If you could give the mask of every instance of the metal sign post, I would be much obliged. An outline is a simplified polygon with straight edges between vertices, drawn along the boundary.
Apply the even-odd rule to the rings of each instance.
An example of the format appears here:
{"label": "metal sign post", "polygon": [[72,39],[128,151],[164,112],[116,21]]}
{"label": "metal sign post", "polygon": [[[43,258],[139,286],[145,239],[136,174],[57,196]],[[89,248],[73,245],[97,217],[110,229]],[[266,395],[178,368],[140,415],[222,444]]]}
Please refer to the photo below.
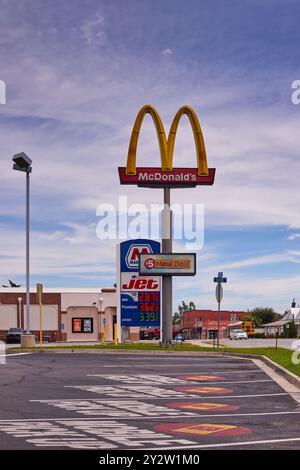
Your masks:
{"label": "metal sign post", "polygon": [[43,288],[43,284],[38,283],[36,286],[37,292],[37,302],[39,306],[39,314],[40,332],[40,347],[42,347],[42,304]]}
{"label": "metal sign post", "polygon": [[218,317],[217,336],[217,348],[219,348],[220,330],[220,307],[223,296],[223,290],[222,283],[226,283],[227,282],[227,278],[223,277],[223,272],[218,272],[218,277],[214,277],[214,282],[216,282],[217,283],[216,288],[216,299],[218,303]]}
{"label": "metal sign post", "polygon": [[[161,344],[166,347],[172,344],[172,275],[167,275],[162,277],[162,335]],[[170,207],[170,188],[166,187],[164,189],[164,209],[162,212],[162,253],[172,253],[172,213]]]}

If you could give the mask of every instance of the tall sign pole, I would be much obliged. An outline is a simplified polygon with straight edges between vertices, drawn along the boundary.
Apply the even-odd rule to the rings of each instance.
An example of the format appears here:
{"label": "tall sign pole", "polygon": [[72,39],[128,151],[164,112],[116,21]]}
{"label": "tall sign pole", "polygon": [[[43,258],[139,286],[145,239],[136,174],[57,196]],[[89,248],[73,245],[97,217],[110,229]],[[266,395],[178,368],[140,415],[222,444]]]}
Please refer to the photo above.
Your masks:
{"label": "tall sign pole", "polygon": [[[153,106],[146,104],[138,113],[133,127],[129,145],[126,167],[119,167],[120,184],[131,184],[148,188],[164,188],[164,209],[162,213],[162,254],[172,254],[172,214],[170,208],[170,188],[194,188],[198,185],[214,185],[215,168],[208,168],[204,140],[201,127],[195,111],[189,106],[182,106],[175,115],[171,125],[168,137],[166,137],[164,126],[158,112]],[[161,167],[136,167],[137,144],[142,123],[146,114],[150,114],[156,127],[161,159]],[[197,168],[173,168],[173,155],[177,131],[180,120],[183,115],[188,116],[193,132],[195,143]],[[162,318],[161,322],[162,330],[162,346],[169,346],[172,341],[172,273],[162,275]]]}
{"label": "tall sign pole", "polygon": [[[169,346],[172,342],[172,275],[164,275],[162,278],[162,334],[161,343],[163,347]],[[164,187],[164,208],[162,212],[162,253],[172,253],[172,214],[170,206],[170,187]]]}
{"label": "tall sign pole", "polygon": [[217,348],[219,348],[220,330],[220,307],[223,296],[223,290],[222,283],[226,283],[227,282],[227,278],[223,277],[223,272],[219,272],[217,277],[214,277],[214,282],[217,283],[216,288],[216,299],[218,303],[218,317],[217,336]]}

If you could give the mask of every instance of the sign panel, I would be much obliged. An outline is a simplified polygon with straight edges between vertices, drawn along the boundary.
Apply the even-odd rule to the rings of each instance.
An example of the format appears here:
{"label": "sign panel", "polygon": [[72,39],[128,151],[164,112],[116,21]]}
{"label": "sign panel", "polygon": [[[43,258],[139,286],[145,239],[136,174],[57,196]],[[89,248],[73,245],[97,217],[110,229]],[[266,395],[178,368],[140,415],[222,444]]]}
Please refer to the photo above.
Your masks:
{"label": "sign panel", "polygon": [[211,167],[208,171],[208,175],[198,175],[198,168],[175,168],[171,171],[164,171],[159,167],[155,167],[151,168],[147,167],[136,167],[136,174],[126,174],[126,167],[119,167],[119,172],[120,184],[132,184],[137,185],[140,187],[155,187],[157,188],[166,186],[175,188],[182,187],[195,187],[198,185],[213,185],[215,176],[215,169]]}
{"label": "sign panel", "polygon": [[123,241],[120,245],[120,304],[121,326],[131,327],[136,326],[143,327],[160,326],[160,277],[151,275],[145,276],[139,276],[139,258],[140,254],[155,254],[160,252],[160,243],[156,241],[143,239]]}
{"label": "sign panel", "polygon": [[170,253],[150,254],[140,253],[139,275],[143,276],[151,274],[156,275],[173,275],[171,276],[178,275],[182,276],[185,275],[189,275],[194,276],[196,273],[196,253]]}
{"label": "sign panel", "polygon": [[93,333],[93,318],[86,318],[82,317],[84,318],[72,318],[72,333]]}
{"label": "sign panel", "polygon": [[218,303],[221,303],[223,296],[223,288],[221,283],[218,283],[216,286],[216,299]]}

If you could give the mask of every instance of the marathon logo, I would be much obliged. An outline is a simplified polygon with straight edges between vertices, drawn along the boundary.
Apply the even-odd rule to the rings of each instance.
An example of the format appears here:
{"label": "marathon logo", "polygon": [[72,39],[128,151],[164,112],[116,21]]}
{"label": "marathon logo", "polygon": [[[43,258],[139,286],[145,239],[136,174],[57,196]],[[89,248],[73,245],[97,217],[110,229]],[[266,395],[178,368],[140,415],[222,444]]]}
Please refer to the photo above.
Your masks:
{"label": "marathon logo", "polygon": [[150,245],[149,244],[141,245],[143,244],[137,245],[132,244],[134,245],[131,245],[125,257],[125,262],[127,267],[130,268],[138,268],[139,266],[139,254],[146,254],[153,253],[153,251]]}

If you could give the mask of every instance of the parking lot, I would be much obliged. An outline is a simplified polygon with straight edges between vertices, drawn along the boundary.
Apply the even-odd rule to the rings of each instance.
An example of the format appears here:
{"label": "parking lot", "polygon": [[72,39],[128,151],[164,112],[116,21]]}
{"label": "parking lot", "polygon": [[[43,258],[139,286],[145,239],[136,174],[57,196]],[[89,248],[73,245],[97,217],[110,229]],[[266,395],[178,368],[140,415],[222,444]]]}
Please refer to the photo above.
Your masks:
{"label": "parking lot", "polygon": [[249,359],[241,359],[222,356],[214,357],[174,356],[86,353],[37,353],[7,357],[7,365],[0,365],[0,449],[9,449],[199,449],[300,449],[300,407],[298,402],[269,375]]}

